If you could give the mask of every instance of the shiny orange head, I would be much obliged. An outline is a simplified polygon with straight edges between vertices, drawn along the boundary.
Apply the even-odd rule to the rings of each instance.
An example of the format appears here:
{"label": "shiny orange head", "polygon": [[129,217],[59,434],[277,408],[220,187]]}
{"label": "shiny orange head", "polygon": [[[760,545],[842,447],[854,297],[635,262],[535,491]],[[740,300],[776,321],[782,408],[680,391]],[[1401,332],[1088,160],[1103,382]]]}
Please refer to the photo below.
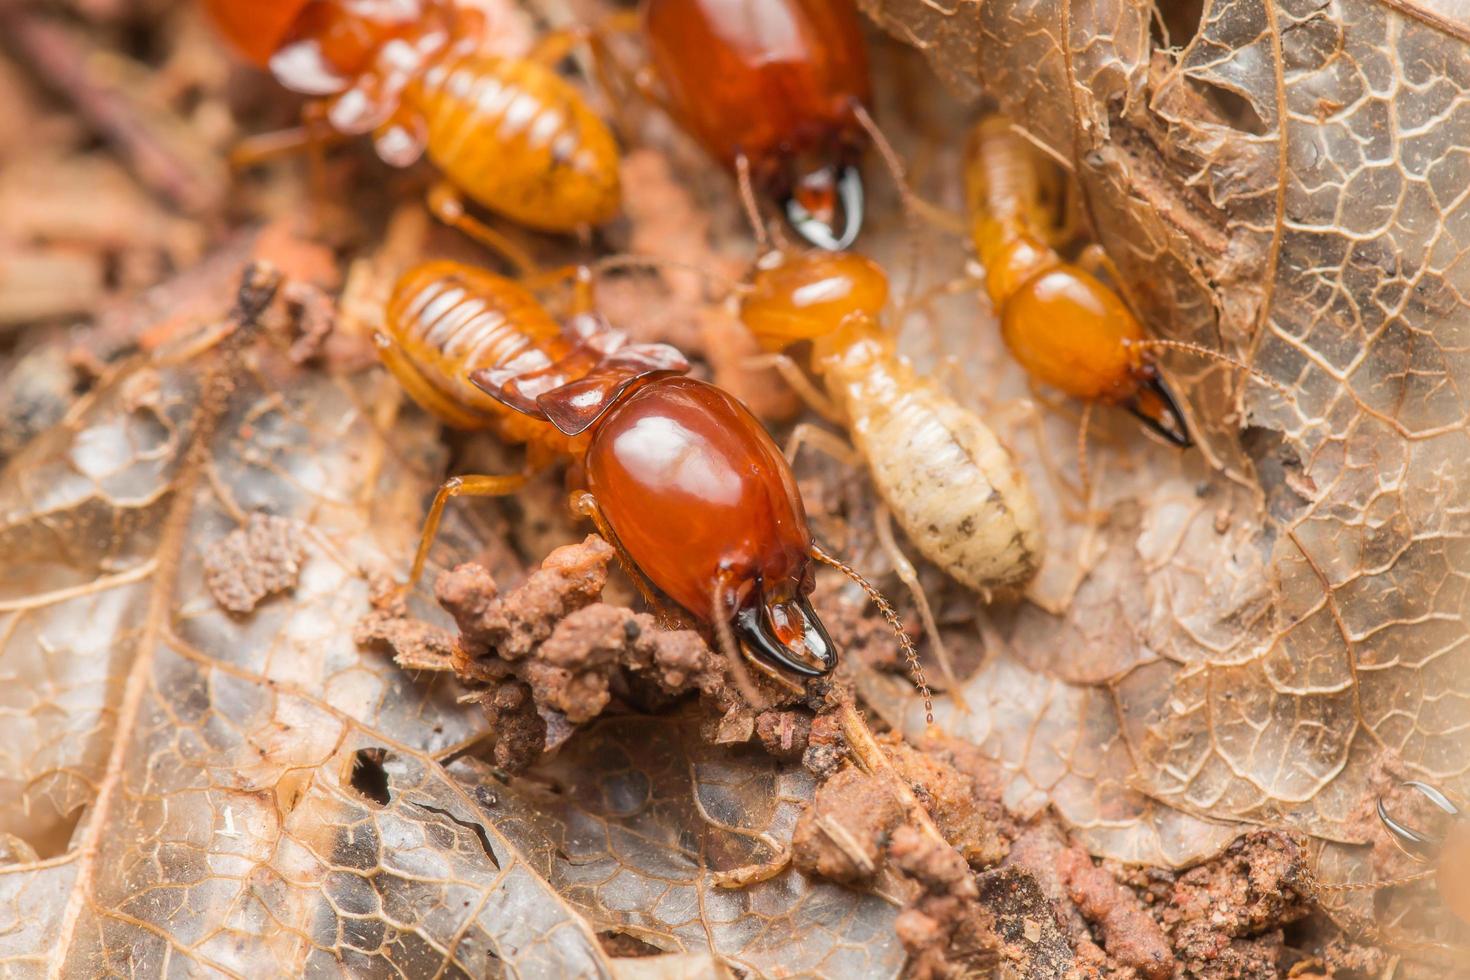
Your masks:
{"label": "shiny orange head", "polygon": [[775,253],[758,265],[748,293],[742,298],[740,314],[743,322],[766,351],[780,351],[802,340],[814,340],[832,333],[845,323],[860,319],[869,323],[877,320],[889,297],[887,277],[881,267],[868,258],[852,253],[813,252],[802,254]]}
{"label": "shiny orange head", "polygon": [[807,598],[813,588],[812,541],[795,479],[782,453],[752,414],[730,395],[710,384],[687,378],[669,378],[640,388],[612,409],[594,433],[584,458],[588,486],[623,548],[652,583],[705,623],[724,616],[752,652],[774,665],[805,676],[821,676],[835,667],[836,650]]}
{"label": "shiny orange head", "polygon": [[[862,220],[862,189],[855,164],[866,139],[853,108],[870,102],[871,82],[860,20],[852,0],[644,0],[644,26],[653,63],[679,122],[732,172],[740,156],[748,160],[753,181],[761,191],[786,204],[794,225],[812,244],[827,248],[845,248],[854,240]],[[839,210],[843,217],[841,232],[835,230]]]}
{"label": "shiny orange head", "polygon": [[599,513],[622,549],[650,582],[701,621],[733,630],[753,653],[777,667],[805,676],[826,675],[836,664],[835,648],[807,598],[813,587],[813,544],[793,474],[783,455],[754,416],[730,395],[710,384],[679,376],[689,367],[678,352],[663,345],[616,346],[605,329],[603,333],[584,331],[582,345],[554,364],[525,371],[515,367],[470,372],[470,381],[509,409],[554,425],[563,435],[581,439],[583,472]]}

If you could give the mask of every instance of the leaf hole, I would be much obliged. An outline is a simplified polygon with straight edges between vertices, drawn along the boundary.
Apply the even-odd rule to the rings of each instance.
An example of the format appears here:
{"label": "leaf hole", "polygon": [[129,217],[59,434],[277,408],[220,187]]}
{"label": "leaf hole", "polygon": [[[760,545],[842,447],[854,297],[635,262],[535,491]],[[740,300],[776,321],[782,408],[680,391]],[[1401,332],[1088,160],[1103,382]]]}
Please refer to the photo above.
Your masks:
{"label": "leaf hole", "polygon": [[1187,47],[1199,32],[1205,9],[1204,0],[1177,0],[1171,3],[1154,5],[1154,14],[1150,23],[1152,37],[1157,46],[1177,51]]}
{"label": "leaf hole", "polygon": [[388,774],[384,766],[388,753],[383,747],[372,747],[358,750],[354,755],[348,784],[362,797],[380,806],[387,806],[391,801]]}
{"label": "leaf hole", "polygon": [[605,953],[616,959],[650,957],[664,954],[664,950],[626,932],[615,930],[607,930],[598,933],[597,938]]}
{"label": "leaf hole", "polygon": [[[7,841],[10,835],[0,834],[0,850],[7,852],[10,859],[18,864],[34,860],[47,860],[63,856],[69,851],[78,826],[87,809],[86,805],[78,805],[40,833],[26,836],[16,836]],[[9,863],[1,860],[0,864]]]}
{"label": "leaf hole", "polygon": [[1193,76],[1186,75],[1197,92],[1217,110],[1221,119],[1237,130],[1259,136],[1267,135],[1267,126],[1249,99],[1227,87],[1209,82]]}

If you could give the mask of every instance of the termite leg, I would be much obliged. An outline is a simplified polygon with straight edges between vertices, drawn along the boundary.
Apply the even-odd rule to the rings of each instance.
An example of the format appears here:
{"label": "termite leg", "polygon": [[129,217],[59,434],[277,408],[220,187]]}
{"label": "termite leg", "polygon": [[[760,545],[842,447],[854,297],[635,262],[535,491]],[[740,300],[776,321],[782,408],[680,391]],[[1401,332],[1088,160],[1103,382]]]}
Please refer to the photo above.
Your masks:
{"label": "termite leg", "polygon": [[572,298],[568,312],[572,314],[592,313],[595,309],[595,274],[593,269],[587,265],[571,264],[554,269],[538,272],[520,279],[519,284],[533,292],[551,289],[570,281],[572,285]]}
{"label": "termite leg", "polygon": [[326,152],[329,146],[344,139],[328,122],[326,104],[320,100],[311,100],[302,107],[302,123],[299,127],[249,136],[238,142],[231,151],[228,158],[231,169],[237,172],[285,157],[303,153],[307,156],[309,203],[314,228],[320,230],[327,226],[325,203],[331,193],[326,171]]}
{"label": "termite leg", "polygon": [[1092,483],[1088,453],[1088,438],[1094,402],[1088,399],[1084,401],[1079,425],[1077,445],[1078,471],[1083,511],[1084,515],[1092,514]]}
{"label": "termite leg", "polygon": [[446,503],[453,498],[463,496],[487,497],[509,495],[521,489],[527,483],[527,476],[523,474],[501,476],[469,475],[454,477],[442,484],[435,496],[425,521],[418,548],[405,591],[411,590],[420,579],[432,545],[436,537]]}
{"label": "termite leg", "polygon": [[742,656],[742,647],[736,640],[729,616],[729,610],[726,597],[733,594],[733,590],[727,578],[723,575],[712,590],[710,620],[720,651],[729,665],[731,678],[751,708],[758,713],[769,706],[768,700],[760,694],[751,677]]}
{"label": "termite leg", "polygon": [[951,699],[960,710],[968,712],[968,706],[963,696],[961,683],[954,670],[931,608],[915,567],[900,548],[893,533],[891,511],[881,505],[876,516],[875,530],[880,545],[888,556],[897,575],[909,591],[915,602],[921,621],[930,641],[930,647],[947,683]]}
{"label": "termite leg", "polygon": [[507,235],[492,228],[469,213],[460,190],[446,181],[440,181],[429,190],[426,200],[428,209],[438,220],[456,229],[505,258],[515,269],[518,277],[527,278],[539,274],[539,265],[523,247]]}
{"label": "termite leg", "polygon": [[1043,229],[1042,237],[1053,249],[1063,250],[1084,231],[1084,213],[1083,206],[1072,192],[1062,167],[1045,166],[1038,175],[1038,191],[1041,207],[1050,211],[1051,218]]}
{"label": "termite leg", "polygon": [[873,142],[896,184],[904,207],[913,217],[923,219],[937,228],[958,236],[968,235],[969,230],[967,221],[961,216],[928,201],[915,191],[910,184],[900,157],[872,116],[860,102],[853,102],[854,116]]}
{"label": "termite leg", "polygon": [[809,423],[801,423],[794,427],[785,449],[785,455],[789,463],[794,463],[803,445],[812,446],[845,466],[854,467],[860,466],[862,461],[856,450],[837,435]]}
{"label": "termite leg", "polygon": [[327,123],[325,109],[322,103],[315,101],[306,103],[302,111],[302,124],[298,127],[247,136],[236,143],[228,155],[228,163],[232,170],[241,171],[286,157],[302,154],[323,154],[330,145],[345,140],[344,136],[331,128]]}
{"label": "termite leg", "polygon": [[798,364],[785,354],[776,353],[749,358],[743,362],[744,366],[753,370],[757,369],[774,368],[786,382],[814,412],[835,425],[845,425],[845,419],[835,404],[815,386]]}
{"label": "termite leg", "polygon": [[678,621],[683,617],[671,616],[666,604],[657,596],[651,584],[628,553],[603,513],[593,494],[586,491],[577,491],[572,494],[570,504],[573,512],[592,521],[600,536],[614,548],[620,565],[650,609],[654,610],[659,619],[667,623]]}

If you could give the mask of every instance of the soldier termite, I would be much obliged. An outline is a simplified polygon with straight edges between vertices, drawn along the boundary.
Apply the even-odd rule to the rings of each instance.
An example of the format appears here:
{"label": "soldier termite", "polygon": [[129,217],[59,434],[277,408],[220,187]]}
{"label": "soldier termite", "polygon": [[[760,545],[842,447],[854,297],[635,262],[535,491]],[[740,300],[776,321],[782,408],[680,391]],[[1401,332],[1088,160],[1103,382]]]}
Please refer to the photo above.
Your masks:
{"label": "soldier termite", "polygon": [[[378,347],[385,363],[416,401],[454,427],[492,429],[508,440],[527,444],[532,469],[558,458],[576,459],[586,484],[575,505],[621,553],[647,597],[657,603],[649,584],[714,630],[730,653],[736,636],[755,656],[783,670],[805,677],[825,676],[836,664],[838,654],[808,599],[814,584],[814,561],[835,567],[860,585],[895,631],[928,705],[929,695],[912,645],[887,600],[858,573],[812,540],[790,466],[757,420],[734,398],[712,385],[684,377],[689,363],[668,345],[632,345],[591,310],[589,279],[581,277],[575,313],[559,326],[529,291],[512,280],[456,263],[434,261],[402,276],[389,303]],[[455,496],[509,495],[525,484],[525,475],[455,477],[443,485],[432,503],[410,576],[410,585],[421,575],[446,502]]]}
{"label": "soldier termite", "polygon": [[[1187,422],[1172,393],[1160,378],[1154,355],[1158,350],[1179,350],[1233,365],[1278,390],[1285,389],[1233,358],[1198,344],[1147,338],[1140,322],[1119,295],[1084,267],[1065,260],[1050,243],[1052,219],[1042,201],[1038,167],[1044,165],[1037,151],[1001,116],[989,116],[974,128],[967,148],[965,174],[972,237],[1007,348],[1032,378],[1084,401],[1083,421],[1079,438],[1079,461],[1086,493],[1088,481],[1084,440],[1093,404],[1121,405],[1169,443],[1184,449],[1193,445]],[[1088,261],[1106,261],[1099,248],[1087,252]]]}

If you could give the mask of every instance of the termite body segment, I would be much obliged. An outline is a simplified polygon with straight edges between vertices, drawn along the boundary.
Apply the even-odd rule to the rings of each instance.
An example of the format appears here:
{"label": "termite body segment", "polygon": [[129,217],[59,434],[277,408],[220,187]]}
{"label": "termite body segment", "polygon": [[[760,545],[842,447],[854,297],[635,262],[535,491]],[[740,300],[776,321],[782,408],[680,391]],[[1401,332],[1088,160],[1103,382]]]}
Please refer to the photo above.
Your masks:
{"label": "termite body segment", "polygon": [[372,133],[378,154],[392,166],[406,167],[426,155],[455,189],[484,206],[528,227],[553,232],[571,231],[609,221],[620,208],[618,152],[610,131],[577,90],[546,61],[485,53],[488,15],[471,0],[418,0],[370,5],[341,0],[207,0],[207,7],[227,39],[289,89],[322,100],[326,125],[346,135]]}
{"label": "termite body segment", "polygon": [[1063,259],[1045,239],[1050,224],[1040,205],[1035,150],[1000,116],[985,119],[972,134],[967,154],[966,181],[974,247],[986,274],[987,289],[1000,320],[1003,339],[1013,356],[1033,378],[1086,401],[1123,406],[1165,439],[1184,448],[1193,444],[1181,412],[1158,376],[1150,345],[1139,322],[1119,296],[1091,273]]}
{"label": "termite body segment", "polygon": [[[795,229],[817,247],[843,249],[854,241],[863,223],[863,191],[857,164],[868,138],[858,114],[871,98],[871,83],[859,16],[851,0],[644,0],[641,19],[652,62],[673,115],[711,154],[733,172],[743,157],[756,188],[784,205]],[[843,214],[842,230],[835,230],[838,211]]]}
{"label": "termite body segment", "polygon": [[879,316],[887,300],[887,277],[875,263],[856,254],[812,254],[778,256],[759,267],[742,305],[741,318],[765,349],[776,352],[804,339],[812,342],[810,365],[843,417],[857,449],[870,467],[876,487],[895,519],[926,558],[963,584],[986,595],[1024,582],[1038,570],[1043,550],[1039,510],[1028,483],[1008,451],[976,414],[962,407],[938,385],[918,375],[880,327]]}
{"label": "termite body segment", "polygon": [[[678,352],[664,345],[629,345],[599,317],[581,312],[560,328],[526,291],[509,279],[440,261],[413,269],[402,278],[388,306],[386,331],[378,340],[384,361],[416,399],[453,426],[489,429],[528,446],[534,459],[569,458],[579,463],[600,529],[645,579],[706,624],[729,625],[752,652],[780,668],[810,677],[825,674],[836,664],[836,650],[809,602],[815,560],[827,560],[813,545],[791,468],[760,424],[737,400],[710,384],[683,377],[689,366]],[[449,481],[434,500],[411,578],[417,580],[447,498],[463,494],[493,495],[514,492],[523,477],[462,477]]]}

